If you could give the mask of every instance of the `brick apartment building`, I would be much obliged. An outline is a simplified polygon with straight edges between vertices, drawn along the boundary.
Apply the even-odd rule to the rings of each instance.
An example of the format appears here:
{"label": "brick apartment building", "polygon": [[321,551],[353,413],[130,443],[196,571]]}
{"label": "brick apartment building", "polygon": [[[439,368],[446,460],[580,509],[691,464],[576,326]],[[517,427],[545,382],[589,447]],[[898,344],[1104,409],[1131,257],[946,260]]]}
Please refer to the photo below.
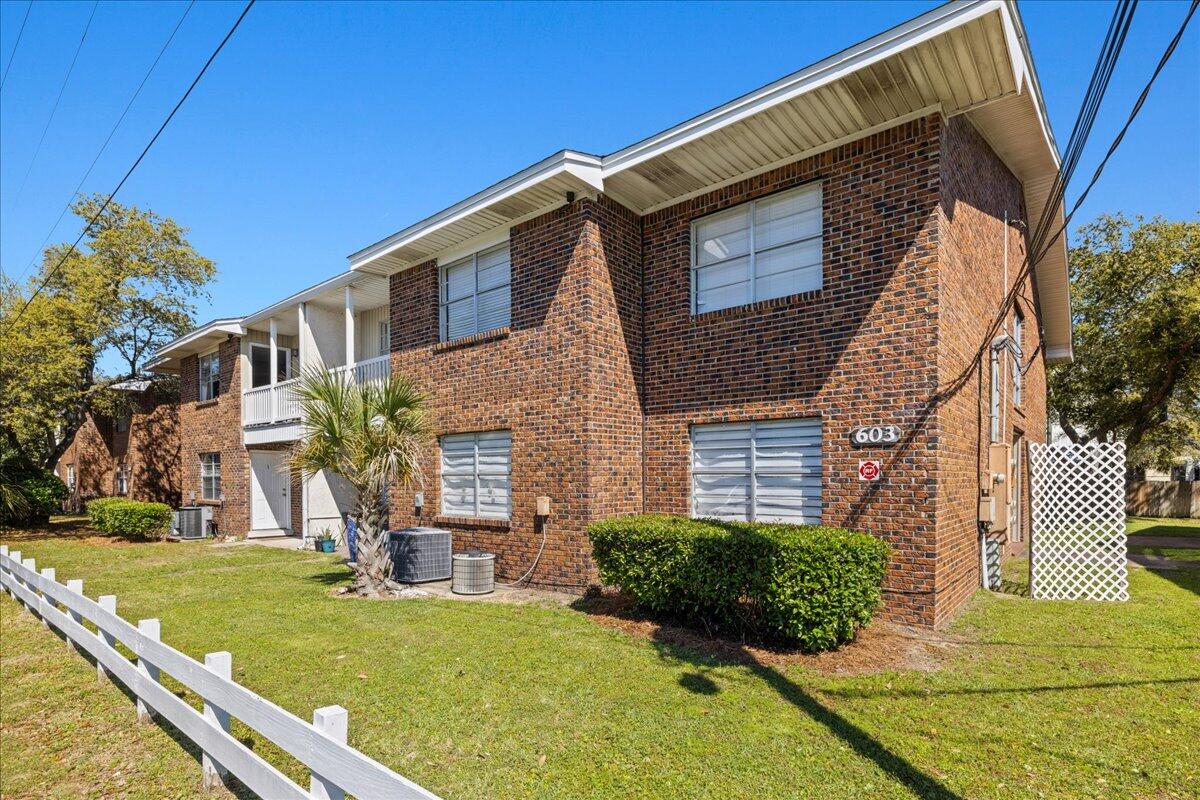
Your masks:
{"label": "brick apartment building", "polygon": [[[1019,550],[1027,523],[1026,443],[1045,441],[1045,364],[1072,357],[1065,245],[1060,241],[1024,276],[1026,234],[1043,214],[1059,161],[1019,16],[1011,2],[981,0],[948,4],[669,130],[604,157],[564,150],[349,257],[350,270],[248,316],[208,323],[162,349],[154,368],[180,374],[180,485],[185,503],[211,503],[225,533],[288,536],[339,525],[349,497],[335,477],[289,474],[283,454],[302,429],[291,386],[299,369],[318,365],[366,382],[399,373],[416,378],[428,393],[438,437],[426,450],[423,485],[393,491],[390,525],[428,524],[453,530],[456,549],[479,547],[496,553],[499,577],[577,589],[597,580],[585,530],[591,521],[623,513],[658,512],[829,524],[874,532],[895,547],[886,592],[892,618],[937,625],[980,585],[981,518],[996,517],[984,535]],[[1018,299],[990,340],[982,339],[1014,285]],[[879,465],[875,481],[861,478],[863,461]],[[536,517],[537,498],[550,498],[550,515]]]}
{"label": "brick apartment building", "polygon": [[114,417],[89,414],[56,465],[56,473],[67,485],[70,492],[66,505],[71,510],[80,511],[88,500],[108,496],[126,496],[137,500],[161,502],[176,506],[180,503],[179,423],[177,394],[172,386],[148,380],[134,380],[116,384],[112,388],[125,394],[127,410]]}

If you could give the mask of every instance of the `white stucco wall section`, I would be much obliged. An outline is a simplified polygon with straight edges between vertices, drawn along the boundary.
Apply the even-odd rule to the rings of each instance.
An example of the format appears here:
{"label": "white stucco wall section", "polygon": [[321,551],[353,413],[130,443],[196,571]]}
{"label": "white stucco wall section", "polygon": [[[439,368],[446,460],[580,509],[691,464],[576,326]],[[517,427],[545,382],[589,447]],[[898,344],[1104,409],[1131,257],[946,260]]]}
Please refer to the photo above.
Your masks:
{"label": "white stucco wall section", "polygon": [[323,364],[325,369],[345,365],[345,316],[342,310],[333,311],[311,303],[307,307],[307,330],[300,333],[307,341],[302,349],[308,362],[304,367],[314,366],[318,363]]}
{"label": "white stucco wall section", "polygon": [[334,535],[340,534],[343,528],[341,513],[349,510],[354,494],[343,479],[326,471],[322,471],[308,479],[305,485],[307,493],[307,517],[305,527],[307,535],[314,536],[327,526]]}

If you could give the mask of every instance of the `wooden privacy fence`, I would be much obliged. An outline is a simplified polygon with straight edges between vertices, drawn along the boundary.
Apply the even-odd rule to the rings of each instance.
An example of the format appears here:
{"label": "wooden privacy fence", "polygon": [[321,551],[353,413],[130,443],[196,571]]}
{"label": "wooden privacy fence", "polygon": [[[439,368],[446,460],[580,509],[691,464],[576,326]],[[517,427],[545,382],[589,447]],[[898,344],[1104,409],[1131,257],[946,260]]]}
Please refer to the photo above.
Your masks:
{"label": "wooden privacy fence", "polygon": [[1200,481],[1127,481],[1125,492],[1127,514],[1134,516],[1140,516],[1200,519]]}
{"label": "wooden privacy fence", "polygon": [[[148,722],[157,714],[177,728],[202,750],[203,785],[209,789],[231,774],[259,796],[271,800],[337,800],[349,793],[357,797],[438,800],[435,795],[347,745],[347,710],[335,705],[315,710],[312,725],[232,680],[229,652],[207,653],[203,664],[161,642],[159,620],[147,619],[132,625],[116,614],[116,597],[108,594],[94,601],[84,596],[82,580],[58,583],[53,567],[38,571],[34,560],[0,545],[0,585],[46,624],[60,630],[76,649],[95,658],[98,677],[116,678],[136,696],[138,720]],[[230,719],[235,717],[311,769],[310,787],[302,788],[230,734]],[[201,713],[158,682],[164,671],[204,700]],[[136,656],[135,664],[115,648],[118,641]],[[96,634],[84,626],[85,620],[96,626]]]}

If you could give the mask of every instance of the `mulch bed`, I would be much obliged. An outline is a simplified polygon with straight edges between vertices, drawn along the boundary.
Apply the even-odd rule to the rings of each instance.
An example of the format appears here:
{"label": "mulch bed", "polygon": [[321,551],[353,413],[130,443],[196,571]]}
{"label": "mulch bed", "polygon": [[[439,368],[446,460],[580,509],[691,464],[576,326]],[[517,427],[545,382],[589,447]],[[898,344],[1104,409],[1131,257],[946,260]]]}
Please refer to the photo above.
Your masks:
{"label": "mulch bed", "polygon": [[846,675],[895,670],[912,670],[929,671],[937,668],[940,656],[957,645],[934,632],[877,621],[862,629],[854,641],[834,651],[813,654],[767,644],[736,640],[653,618],[638,610],[633,601],[617,592],[606,589],[602,594],[581,599],[574,607],[586,613],[598,624],[670,647],[679,647],[724,662],[743,665],[779,667],[797,665],[805,666],[824,673]]}

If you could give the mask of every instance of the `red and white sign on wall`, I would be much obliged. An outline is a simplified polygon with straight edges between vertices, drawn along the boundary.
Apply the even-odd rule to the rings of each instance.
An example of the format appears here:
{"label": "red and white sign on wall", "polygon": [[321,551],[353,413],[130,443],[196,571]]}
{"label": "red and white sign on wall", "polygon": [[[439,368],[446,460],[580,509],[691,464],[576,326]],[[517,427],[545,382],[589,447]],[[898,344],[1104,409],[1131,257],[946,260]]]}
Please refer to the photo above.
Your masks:
{"label": "red and white sign on wall", "polygon": [[858,476],[860,480],[867,481],[877,481],[881,474],[881,462],[877,460],[860,460],[858,468]]}

